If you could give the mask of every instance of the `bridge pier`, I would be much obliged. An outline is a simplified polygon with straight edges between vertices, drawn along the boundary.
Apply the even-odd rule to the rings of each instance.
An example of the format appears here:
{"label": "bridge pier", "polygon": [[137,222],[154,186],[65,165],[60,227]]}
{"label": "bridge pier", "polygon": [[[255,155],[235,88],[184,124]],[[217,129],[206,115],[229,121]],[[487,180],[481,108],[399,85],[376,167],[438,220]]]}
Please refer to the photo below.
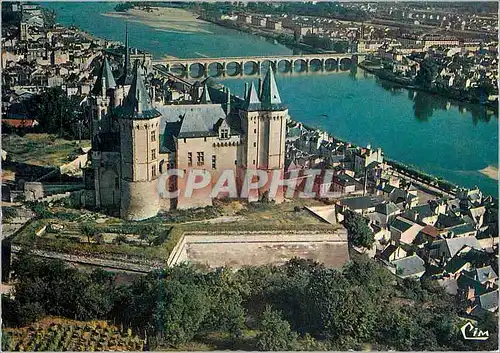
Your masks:
{"label": "bridge pier", "polygon": [[203,77],[206,78],[208,77],[208,63],[204,63],[206,64],[203,64]]}
{"label": "bridge pier", "polygon": [[244,76],[244,63],[243,61],[239,63],[239,75],[240,77]]}

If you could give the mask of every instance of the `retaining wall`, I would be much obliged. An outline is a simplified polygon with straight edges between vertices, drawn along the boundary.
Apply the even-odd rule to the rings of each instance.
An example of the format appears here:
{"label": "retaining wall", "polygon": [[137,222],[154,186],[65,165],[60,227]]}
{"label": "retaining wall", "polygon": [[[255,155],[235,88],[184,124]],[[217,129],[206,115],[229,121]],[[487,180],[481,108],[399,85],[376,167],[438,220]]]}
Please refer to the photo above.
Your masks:
{"label": "retaining wall", "polygon": [[167,262],[168,267],[184,262],[189,262],[193,264],[211,268],[226,266],[235,269],[245,266],[280,265],[295,257],[309,259],[322,263],[327,267],[334,268],[341,268],[349,259],[347,233],[343,227],[331,233],[319,232],[249,232],[215,233],[201,232],[185,233],[173,250]]}

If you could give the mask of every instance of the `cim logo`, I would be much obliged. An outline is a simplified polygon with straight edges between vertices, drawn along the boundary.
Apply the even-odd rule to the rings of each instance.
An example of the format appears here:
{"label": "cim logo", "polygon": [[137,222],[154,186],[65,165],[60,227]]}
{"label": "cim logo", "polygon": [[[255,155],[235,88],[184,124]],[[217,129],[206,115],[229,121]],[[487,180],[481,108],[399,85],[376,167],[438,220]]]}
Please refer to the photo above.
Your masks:
{"label": "cim logo", "polygon": [[466,340],[476,340],[483,341],[488,339],[489,337],[489,332],[487,331],[483,331],[473,325],[471,322],[467,322],[466,324],[462,326],[460,330],[461,330],[463,337]]}

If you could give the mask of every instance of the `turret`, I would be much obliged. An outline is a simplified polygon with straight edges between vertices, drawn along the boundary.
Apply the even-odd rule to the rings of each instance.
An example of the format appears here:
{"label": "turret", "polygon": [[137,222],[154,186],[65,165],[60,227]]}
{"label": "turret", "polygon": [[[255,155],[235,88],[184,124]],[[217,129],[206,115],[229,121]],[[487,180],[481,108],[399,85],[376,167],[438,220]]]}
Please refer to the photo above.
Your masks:
{"label": "turret", "polygon": [[208,87],[205,81],[204,85],[201,100],[200,98],[200,103],[203,104],[208,104],[212,103],[208,88]]}
{"label": "turret", "polygon": [[257,111],[261,109],[261,103],[256,90],[255,87],[254,83],[252,81],[250,88],[250,89],[245,97],[245,102],[244,109],[248,111]]}
{"label": "turret", "polygon": [[144,83],[140,63],[135,62],[132,79],[129,91],[122,105],[116,109],[116,114],[120,121],[121,178],[121,194],[120,217],[131,220],[140,220],[152,217],[158,213],[160,205],[157,183],[159,174],[158,164],[159,146],[159,124],[161,114],[154,108],[146,87]]}
{"label": "turret", "polygon": [[284,108],[282,104],[276,82],[275,77],[274,71],[271,65],[270,65],[267,73],[264,79],[262,86],[262,91],[261,100],[263,109],[268,110],[281,110]]}
{"label": "turret", "polygon": [[91,92],[94,96],[101,95],[103,98],[109,94],[109,90],[114,90],[116,87],[116,83],[108,60],[105,56],[103,62],[103,63],[99,71],[98,76]]}

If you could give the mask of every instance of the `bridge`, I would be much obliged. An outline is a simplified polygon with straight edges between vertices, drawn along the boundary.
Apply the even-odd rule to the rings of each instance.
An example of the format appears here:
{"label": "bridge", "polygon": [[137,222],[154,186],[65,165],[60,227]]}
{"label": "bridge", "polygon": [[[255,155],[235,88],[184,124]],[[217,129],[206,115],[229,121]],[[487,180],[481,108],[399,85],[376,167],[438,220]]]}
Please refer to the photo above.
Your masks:
{"label": "bridge", "polygon": [[288,55],[264,56],[236,57],[210,58],[193,58],[181,59],[177,58],[171,59],[153,60],[152,64],[157,72],[165,74],[174,74],[186,77],[198,78],[211,76],[214,77],[234,77],[248,75],[259,75],[267,70],[270,64],[278,73],[290,73],[288,74],[309,72],[347,70],[353,65],[364,59],[365,54],[355,53],[345,53],[341,54],[333,53],[322,53],[320,54]]}

